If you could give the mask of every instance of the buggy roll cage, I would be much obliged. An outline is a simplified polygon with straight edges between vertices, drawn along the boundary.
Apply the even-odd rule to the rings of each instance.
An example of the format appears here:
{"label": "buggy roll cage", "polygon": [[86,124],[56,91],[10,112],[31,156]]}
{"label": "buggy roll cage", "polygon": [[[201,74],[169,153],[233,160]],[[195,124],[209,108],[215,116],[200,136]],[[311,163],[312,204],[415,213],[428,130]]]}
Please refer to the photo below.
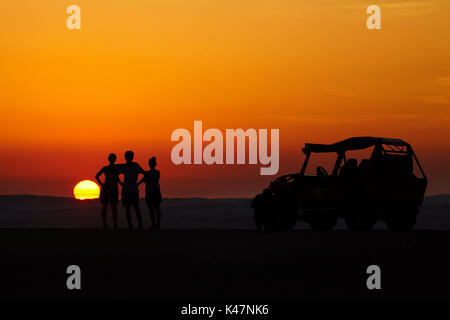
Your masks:
{"label": "buggy roll cage", "polygon": [[[374,137],[352,137],[333,144],[319,144],[305,143],[305,147],[302,148],[302,151],[306,156],[299,175],[304,175],[311,153],[337,153],[338,155],[331,175],[337,175],[339,169],[339,165],[345,157],[345,152],[348,151],[365,149],[374,146],[380,148],[383,153],[394,154],[411,154],[415,161],[423,177],[426,179],[426,176],[419,161],[418,160],[410,144],[401,139],[397,139]],[[388,145],[389,150],[382,149],[382,145]]]}

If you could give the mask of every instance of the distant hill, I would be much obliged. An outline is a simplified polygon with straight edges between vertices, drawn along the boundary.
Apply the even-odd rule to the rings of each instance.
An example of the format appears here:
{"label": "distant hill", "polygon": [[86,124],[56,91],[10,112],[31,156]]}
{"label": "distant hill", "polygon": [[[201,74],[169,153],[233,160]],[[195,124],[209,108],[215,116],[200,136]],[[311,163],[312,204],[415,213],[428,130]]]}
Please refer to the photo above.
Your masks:
{"label": "distant hill", "polygon": [[[98,200],[88,200],[80,201],[72,198],[28,195],[0,195],[0,228],[96,228],[101,225],[100,212],[101,205]],[[164,199],[162,204],[163,218],[162,224],[165,228],[210,229],[253,229],[254,225],[250,205],[251,199],[246,198],[228,199],[181,198]],[[450,195],[436,195],[426,197],[417,222],[416,229],[450,229]],[[145,204],[141,199],[141,208],[145,225],[149,225],[149,215]],[[125,216],[123,207],[119,204],[119,225],[125,227]],[[302,222],[298,222],[296,229],[310,229],[308,225]],[[340,229],[346,228],[341,220],[336,228]],[[386,228],[380,221],[375,228]],[[112,216],[108,210],[108,219]]]}
{"label": "distant hill", "polygon": [[[98,228],[101,224],[100,212],[101,206],[99,200],[86,200],[80,201],[72,198],[24,195],[2,195],[0,199],[0,228]],[[250,209],[250,199],[214,199],[192,198],[173,198],[164,199],[161,206],[163,214],[163,226],[170,228],[222,228],[245,229],[253,228],[252,213]],[[145,203],[141,198],[141,208],[144,224],[150,225],[149,215]],[[119,226],[125,227],[126,221],[123,207],[119,203]],[[111,222],[111,214],[108,209],[108,217]]]}
{"label": "distant hill", "polygon": [[440,194],[442,195],[437,195],[429,196],[425,197],[425,198],[424,202],[432,204],[431,203],[435,204],[440,203],[444,204],[447,203],[447,204],[450,203],[450,194]]}

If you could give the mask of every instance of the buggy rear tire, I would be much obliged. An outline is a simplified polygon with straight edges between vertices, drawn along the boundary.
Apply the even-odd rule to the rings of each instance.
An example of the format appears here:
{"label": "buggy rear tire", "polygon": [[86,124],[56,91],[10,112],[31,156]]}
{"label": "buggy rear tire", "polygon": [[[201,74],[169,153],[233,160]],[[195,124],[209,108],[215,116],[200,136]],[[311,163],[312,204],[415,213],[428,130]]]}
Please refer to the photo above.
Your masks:
{"label": "buggy rear tire", "polygon": [[416,217],[418,213],[418,208],[415,207],[411,208],[400,208],[396,210],[390,210],[386,217],[385,222],[389,230],[394,231],[409,231],[413,229],[416,223]]}

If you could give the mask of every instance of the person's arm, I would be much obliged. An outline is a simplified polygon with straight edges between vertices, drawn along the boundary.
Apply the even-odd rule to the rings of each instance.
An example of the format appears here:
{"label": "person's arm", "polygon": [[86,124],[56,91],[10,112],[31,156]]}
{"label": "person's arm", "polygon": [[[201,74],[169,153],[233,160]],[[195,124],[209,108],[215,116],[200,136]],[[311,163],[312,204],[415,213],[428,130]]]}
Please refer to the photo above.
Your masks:
{"label": "person's arm", "polygon": [[141,174],[143,175],[141,179],[142,180],[139,180],[137,184],[138,186],[144,182],[145,182],[146,178],[146,176],[145,171]]}
{"label": "person's arm", "polygon": [[118,183],[122,186],[123,186],[123,183],[120,178],[120,175],[123,174],[123,165],[121,164],[116,164],[117,176]]}
{"label": "person's arm", "polygon": [[103,182],[101,181],[99,177],[103,174],[103,167],[95,176],[96,179],[100,186],[103,186]]}
{"label": "person's arm", "polygon": [[138,185],[144,181],[145,177],[145,170],[143,170],[143,168],[137,163],[136,163],[138,170],[138,174],[141,174],[143,176],[139,182]]}

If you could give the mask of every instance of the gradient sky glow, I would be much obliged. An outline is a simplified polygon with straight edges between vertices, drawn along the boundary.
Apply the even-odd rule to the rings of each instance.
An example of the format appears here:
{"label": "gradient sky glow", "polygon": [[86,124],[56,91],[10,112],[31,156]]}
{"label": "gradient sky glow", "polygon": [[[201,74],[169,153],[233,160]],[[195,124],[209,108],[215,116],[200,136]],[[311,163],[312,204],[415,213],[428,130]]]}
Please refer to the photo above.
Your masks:
{"label": "gradient sky glow", "polygon": [[[2,111],[0,131],[0,194],[38,194],[71,196],[74,185],[81,180],[92,179],[110,152],[116,152],[121,162],[125,149],[135,150],[137,162],[146,168],[148,157],[156,156],[162,179],[161,184],[164,196],[249,196],[261,190],[273,177],[259,177],[259,166],[176,166],[170,162],[171,132],[179,127],[193,130],[193,120],[202,120],[204,128],[280,128],[280,175],[298,170],[302,161],[301,146],[306,142],[329,143],[352,136],[370,135],[405,139],[412,144],[429,178],[429,194],[450,193],[450,1],[427,1],[297,0],[57,0],[5,0],[0,2],[0,107]],[[371,31],[366,28],[366,9],[371,3],[381,6],[382,30]],[[82,28],[71,31],[66,28],[66,7],[74,3],[81,7]]]}

